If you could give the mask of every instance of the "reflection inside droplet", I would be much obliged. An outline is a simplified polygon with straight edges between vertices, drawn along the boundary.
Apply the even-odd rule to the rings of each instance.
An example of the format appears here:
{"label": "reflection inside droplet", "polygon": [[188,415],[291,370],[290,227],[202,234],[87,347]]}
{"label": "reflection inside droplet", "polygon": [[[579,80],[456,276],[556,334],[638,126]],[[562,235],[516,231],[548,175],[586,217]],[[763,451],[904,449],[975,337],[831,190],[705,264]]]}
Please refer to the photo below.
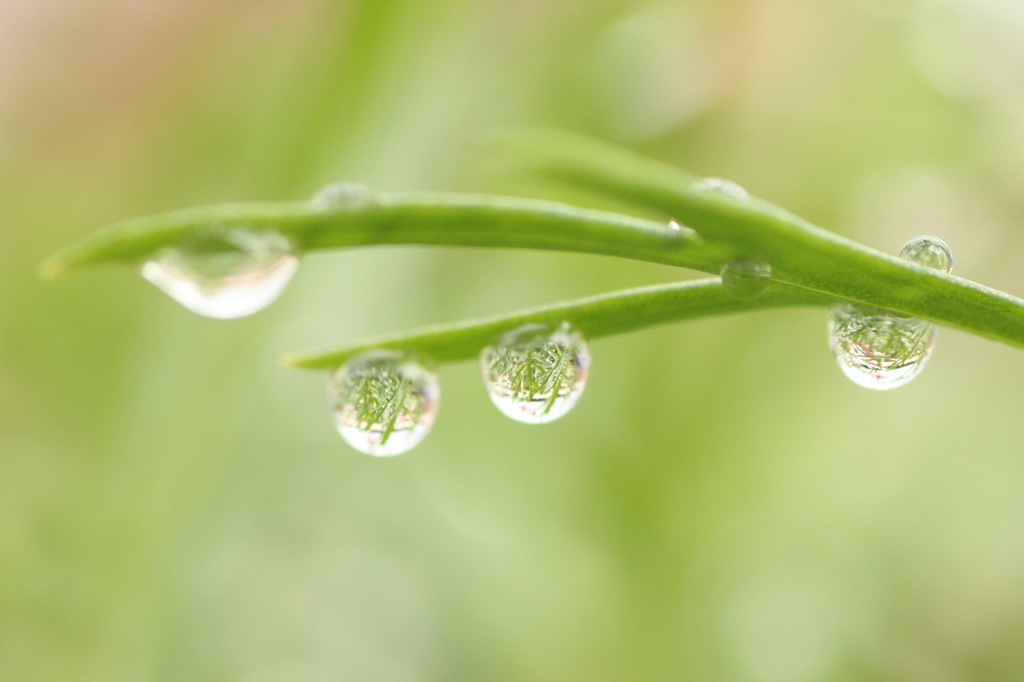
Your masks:
{"label": "reflection inside droplet", "polygon": [[299,259],[288,239],[275,231],[244,228],[230,228],[202,235],[191,236],[160,250],[144,264],[141,271],[143,276],[189,310],[208,317],[220,319],[240,318],[262,310],[279,297],[298,269]]}
{"label": "reflection inside droplet", "polygon": [[932,323],[918,319],[898,316],[888,311],[852,304],[833,306],[829,319],[830,339],[839,365],[846,376],[859,385],[876,390],[892,389],[907,383],[918,375],[925,365],[934,347],[935,327]]}
{"label": "reflection inside droplet", "polygon": [[379,456],[391,456],[406,452],[420,443],[431,430],[439,407],[440,391],[436,375],[407,354],[399,351],[376,350],[357,356],[334,373],[328,383],[328,393],[333,417],[337,430],[351,446],[364,453]]}
{"label": "reflection inside droplet", "polygon": [[939,270],[945,273],[950,273],[953,266],[953,257],[949,246],[942,240],[937,237],[927,235],[923,235],[910,240],[902,249],[900,257],[924,266]]}
{"label": "reflection inside droplet", "polygon": [[[884,310],[858,304],[842,304],[831,308],[829,319],[830,342],[840,367],[846,376],[859,385],[878,390],[895,388],[909,382],[919,374],[929,359],[935,344],[936,328],[933,323]],[[921,236],[909,241],[902,250],[901,258],[946,272],[951,270],[953,261],[950,249],[940,238],[928,236]]]}
{"label": "reflection inside droplet", "polygon": [[546,423],[564,416],[575,406],[585,388],[590,366],[590,358],[586,341],[566,322],[556,325],[532,324],[510,331],[484,350],[481,356],[481,365],[485,384],[492,400],[501,412],[515,420],[533,424]]}

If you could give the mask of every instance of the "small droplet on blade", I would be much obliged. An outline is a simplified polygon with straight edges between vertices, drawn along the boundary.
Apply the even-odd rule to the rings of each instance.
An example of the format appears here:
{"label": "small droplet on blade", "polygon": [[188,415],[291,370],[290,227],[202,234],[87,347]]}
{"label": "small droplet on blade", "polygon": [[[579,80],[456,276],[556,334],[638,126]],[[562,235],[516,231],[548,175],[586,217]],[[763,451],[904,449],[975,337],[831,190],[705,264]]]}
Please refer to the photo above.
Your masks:
{"label": "small droplet on blade", "polygon": [[310,204],[313,209],[319,211],[329,211],[336,210],[351,206],[363,204],[373,200],[374,190],[363,184],[345,181],[328,184],[316,192],[310,200]]}
{"label": "small droplet on blade", "polygon": [[922,235],[910,240],[902,249],[900,257],[906,260],[947,273],[951,272],[953,265],[953,258],[950,247],[942,240],[937,237],[926,235]]}
{"label": "small droplet on blade", "polygon": [[750,258],[741,258],[726,263],[721,270],[721,276],[723,285],[727,292],[735,298],[741,300],[751,300],[762,294],[771,282],[772,272],[771,267],[765,262]]}
{"label": "small droplet on blade", "polygon": [[736,200],[742,201],[749,199],[749,193],[741,186],[735,182],[727,179],[716,177],[705,177],[694,182],[690,187],[691,191],[698,192],[711,192],[718,193]]}

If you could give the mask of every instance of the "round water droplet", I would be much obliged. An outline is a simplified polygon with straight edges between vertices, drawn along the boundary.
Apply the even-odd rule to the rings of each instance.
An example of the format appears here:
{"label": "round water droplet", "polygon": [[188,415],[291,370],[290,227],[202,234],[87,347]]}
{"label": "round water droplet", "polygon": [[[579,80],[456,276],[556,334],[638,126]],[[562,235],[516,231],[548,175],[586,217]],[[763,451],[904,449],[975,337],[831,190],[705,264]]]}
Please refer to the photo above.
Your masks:
{"label": "round water droplet", "polygon": [[546,423],[562,417],[574,407],[585,388],[590,366],[589,350],[585,341],[566,321],[558,325],[530,324],[511,331],[499,338],[494,345],[485,348],[481,355],[481,366],[486,387],[492,400],[501,412],[517,421],[533,424]]}
{"label": "round water droplet", "polygon": [[772,271],[770,266],[762,261],[750,258],[741,258],[726,263],[721,270],[721,276],[724,287],[729,294],[740,300],[751,300],[762,294],[771,282]]}
{"label": "round water droplet", "polygon": [[953,265],[953,257],[949,246],[942,240],[933,236],[923,235],[910,240],[903,248],[900,255],[903,259],[947,273],[951,272]]}
{"label": "round water droplet", "polygon": [[908,382],[918,375],[928,360],[934,346],[936,329],[933,323],[914,318],[902,317],[888,311],[854,304],[835,305],[831,310],[829,324],[830,341],[839,365],[846,376],[859,385],[872,389],[883,390],[895,388]]}
{"label": "round water droplet", "polygon": [[[846,375],[857,384],[870,388],[883,390],[897,387],[910,381],[921,371],[929,358],[935,344],[936,328],[933,323],[892,312],[855,304],[833,306],[830,315],[830,341],[840,366]],[[948,273],[952,270],[953,260],[951,250],[940,238],[924,235],[910,240],[902,249],[901,258]]]}
{"label": "round water droplet", "polygon": [[189,310],[208,317],[220,319],[240,318],[262,310],[279,297],[298,269],[299,259],[288,239],[273,231],[242,228],[232,228],[207,234],[193,236],[158,251],[142,267],[142,276]]}
{"label": "round water droplet", "polygon": [[352,447],[364,453],[377,456],[390,456],[404,453],[419,444],[432,428],[439,406],[440,393],[437,377],[407,354],[399,351],[376,350],[359,355],[340,368],[331,378],[328,385],[329,400],[336,429]]}
{"label": "round water droplet", "polygon": [[745,200],[749,198],[748,192],[740,185],[730,180],[716,177],[707,177],[696,181],[690,187],[691,191],[698,192],[713,192],[722,194],[736,200]]}
{"label": "round water droplet", "polygon": [[351,182],[337,182],[325,186],[316,192],[310,201],[311,207],[318,211],[330,211],[361,204],[369,202],[374,197],[374,190],[365,185]]}

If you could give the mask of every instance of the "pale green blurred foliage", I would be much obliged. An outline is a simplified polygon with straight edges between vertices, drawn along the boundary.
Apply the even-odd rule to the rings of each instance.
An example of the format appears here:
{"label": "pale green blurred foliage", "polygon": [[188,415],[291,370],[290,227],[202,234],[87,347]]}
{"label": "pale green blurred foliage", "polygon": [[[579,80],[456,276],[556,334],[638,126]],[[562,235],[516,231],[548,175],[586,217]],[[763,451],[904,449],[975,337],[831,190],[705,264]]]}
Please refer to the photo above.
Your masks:
{"label": "pale green blurred foliage", "polygon": [[96,269],[49,285],[35,280],[35,263],[66,242],[109,221],[193,204],[309,196],[323,183],[346,178],[387,189],[531,190],[483,172],[474,147],[482,135],[504,125],[546,125],[586,132],[703,174],[725,177],[820,224],[892,253],[918,233],[938,234],[954,248],[958,274],[1024,294],[1024,75],[1024,6],[1013,0],[754,0],[647,2],[600,0],[129,1],[0,0],[0,680],[319,682],[323,680],[733,680],[744,682],[1018,680],[1024,670],[1024,352],[944,329],[929,368],[912,384],[887,394],[865,391],[843,378],[827,348],[822,310],[774,311],[676,326],[592,344],[593,368],[586,394],[570,416],[533,428],[509,421],[490,405],[473,362],[442,371],[442,413],[428,441],[408,455],[381,461],[348,449],[332,429],[321,377],[277,366],[278,352],[687,276],[670,268],[584,256],[418,248],[373,248],[311,256],[278,304],[250,319],[225,323],[193,317],[125,268]]}

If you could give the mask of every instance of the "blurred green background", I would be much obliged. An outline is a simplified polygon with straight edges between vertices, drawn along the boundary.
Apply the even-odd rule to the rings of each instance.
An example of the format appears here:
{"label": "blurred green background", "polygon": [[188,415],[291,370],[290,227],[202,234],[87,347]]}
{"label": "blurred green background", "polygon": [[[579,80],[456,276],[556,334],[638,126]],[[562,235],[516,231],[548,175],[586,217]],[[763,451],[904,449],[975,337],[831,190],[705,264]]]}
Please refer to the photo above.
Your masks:
{"label": "blurred green background", "polygon": [[381,461],[350,450],[332,429],[321,375],[284,369],[277,353],[693,275],[664,267],[588,256],[410,247],[370,248],[312,255],[280,302],[250,319],[224,323],[192,316],[126,268],[99,268],[50,284],[35,279],[35,264],[60,246],[107,222],[195,204],[305,198],[324,183],[346,178],[390,190],[528,191],[487,171],[476,146],[482,135],[508,125],[543,125],[584,132],[703,174],[728,177],[823,226],[894,254],[915,234],[935,233],[953,246],[957,274],[1021,295],[1024,284],[1024,4],[1016,0],[382,0],[118,1],[0,0],[0,680],[120,681],[725,680],[743,682],[1020,680],[1024,667],[1024,352],[944,329],[929,368],[910,386],[884,394],[863,390],[842,377],[827,346],[824,310],[782,310],[678,325],[594,343],[592,380],[577,410],[560,422],[531,428],[506,419],[490,404],[473,363],[443,369],[443,409],[431,437],[409,455]]}

